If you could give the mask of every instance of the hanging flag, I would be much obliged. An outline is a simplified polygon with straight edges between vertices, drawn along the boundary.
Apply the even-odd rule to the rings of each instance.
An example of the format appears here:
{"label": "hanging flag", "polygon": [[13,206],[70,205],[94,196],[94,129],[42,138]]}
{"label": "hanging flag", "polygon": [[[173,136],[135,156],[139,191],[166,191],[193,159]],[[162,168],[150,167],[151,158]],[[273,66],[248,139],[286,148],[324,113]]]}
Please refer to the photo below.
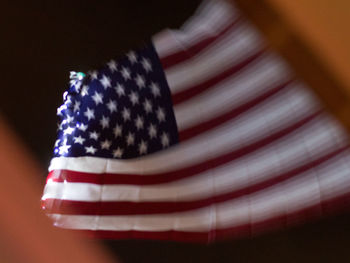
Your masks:
{"label": "hanging flag", "polygon": [[58,110],[61,121],[42,201],[43,207],[56,226],[77,231],[101,238],[130,239],[130,238],[204,242],[251,235],[278,227],[284,227],[322,215],[347,204],[350,191],[350,156],[346,132],[319,104],[317,100],[301,80],[297,79],[283,59],[267,48],[261,35],[232,5],[223,1],[204,1],[197,11],[180,30],[165,30],[153,37],[151,41],[139,49],[128,52],[125,56],[112,60],[99,69],[84,74],[72,72],[70,87],[64,95],[64,103]]}

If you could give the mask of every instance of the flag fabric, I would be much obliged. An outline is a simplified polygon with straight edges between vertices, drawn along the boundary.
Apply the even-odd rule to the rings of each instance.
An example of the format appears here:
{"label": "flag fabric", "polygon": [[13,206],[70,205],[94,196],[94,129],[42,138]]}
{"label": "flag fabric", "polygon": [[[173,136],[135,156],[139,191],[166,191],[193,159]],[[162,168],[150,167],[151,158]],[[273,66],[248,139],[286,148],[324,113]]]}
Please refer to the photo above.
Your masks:
{"label": "flag fabric", "polygon": [[60,121],[57,139],[42,200],[42,206],[56,227],[82,232],[98,238],[127,239],[148,239],[199,242],[211,242],[222,239],[253,235],[262,231],[291,225],[349,206],[350,181],[348,136],[339,123],[325,111],[305,84],[295,76],[284,60],[268,48],[259,32],[229,2],[208,0],[203,2],[194,15],[178,30],[165,30],[154,36],[151,41],[119,58],[112,60],[99,69],[86,73],[72,73],[70,86],[64,95],[64,103],[58,110]]}

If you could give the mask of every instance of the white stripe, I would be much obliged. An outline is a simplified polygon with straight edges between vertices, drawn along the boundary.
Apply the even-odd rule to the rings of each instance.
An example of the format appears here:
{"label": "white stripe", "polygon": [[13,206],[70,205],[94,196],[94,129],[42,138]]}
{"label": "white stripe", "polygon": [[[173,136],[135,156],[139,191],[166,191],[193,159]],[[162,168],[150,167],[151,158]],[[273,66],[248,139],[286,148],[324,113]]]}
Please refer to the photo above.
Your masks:
{"label": "white stripe", "polygon": [[[313,173],[296,178],[291,179],[286,182],[262,191],[217,205],[186,212],[168,214],[152,215],[112,216],[88,216],[51,214],[51,216],[55,221],[55,225],[66,228],[83,229],[115,230],[165,231],[170,230],[191,231],[206,232],[211,229],[217,229],[237,226],[249,223],[256,223],[272,217],[294,212],[310,206],[319,204],[323,200],[333,198],[343,194],[345,189],[350,187],[350,179],[349,166],[344,167],[344,163],[350,163],[349,153],[344,158],[334,162],[334,167],[326,167],[318,172],[317,176]],[[337,164],[346,169],[337,169]],[[332,180],[329,180],[331,174]],[[326,197],[323,193],[327,193]]]}
{"label": "white stripe", "polygon": [[182,51],[204,39],[214,36],[233,21],[236,17],[235,12],[232,6],[224,1],[205,1],[195,14],[178,30],[165,30],[153,36],[152,40],[156,47],[157,53],[160,58]]}
{"label": "white stripe", "polygon": [[290,79],[290,73],[280,59],[270,53],[269,55],[265,55],[247,67],[223,81],[214,86],[210,89],[195,97],[175,106],[174,111],[179,131],[198,124],[207,120],[212,119],[248,101],[265,93]]}
{"label": "white stripe", "polygon": [[258,34],[253,29],[245,23],[243,23],[227,34],[218,42],[214,44],[189,60],[180,63],[166,70],[165,73],[171,92],[174,93],[181,91],[189,87],[200,83],[215,76],[236,63],[238,63],[259,50],[261,47],[261,40]]}
{"label": "white stripe", "polygon": [[109,159],[94,157],[63,157],[53,158],[49,170],[58,169],[66,169],[76,171],[99,173],[116,173],[126,173],[149,174],[178,169],[232,151],[252,142],[257,141],[271,132],[272,130],[294,122],[315,110],[314,105],[305,103],[302,90],[294,88],[281,93],[281,96],[276,96],[239,117],[218,127],[192,139],[169,148],[170,149],[140,158],[121,160]]}
{"label": "white stripe", "polygon": [[[324,129],[324,125],[327,125],[327,121],[320,121],[314,123],[300,132],[293,134],[286,140],[275,143],[268,147],[228,164],[205,172],[192,178],[188,178],[177,181],[173,183],[167,183],[154,186],[112,185],[101,185],[86,183],[71,183],[67,182],[61,183],[55,182],[48,180],[42,199],[53,198],[57,199],[81,201],[132,201],[136,202],[143,201],[185,201],[196,200],[232,191],[270,179],[277,175],[316,159],[321,155],[336,149],[335,148],[331,129]],[[313,150],[312,156],[309,156],[309,149]],[[304,139],[308,144],[301,143]]]}

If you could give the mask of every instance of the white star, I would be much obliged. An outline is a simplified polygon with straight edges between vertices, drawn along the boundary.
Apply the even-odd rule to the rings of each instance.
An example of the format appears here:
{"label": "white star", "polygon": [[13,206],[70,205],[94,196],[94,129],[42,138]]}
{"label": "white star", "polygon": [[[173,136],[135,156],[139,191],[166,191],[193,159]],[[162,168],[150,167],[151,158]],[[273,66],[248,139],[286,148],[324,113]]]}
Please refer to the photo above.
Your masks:
{"label": "white star", "polygon": [[69,145],[63,145],[59,147],[59,154],[61,154],[68,153],[68,149],[69,150],[71,146]]}
{"label": "white star", "polygon": [[139,148],[139,154],[146,154],[147,152],[148,145],[147,147],[147,142],[144,142],[142,139],[141,142],[138,146]]}
{"label": "white star", "polygon": [[118,125],[118,123],[113,130],[113,132],[116,138],[120,136],[121,138],[122,134],[122,125]]}
{"label": "white star", "polygon": [[90,74],[92,80],[97,79],[98,79],[98,73],[95,69],[95,71],[91,71]]}
{"label": "white star", "polygon": [[109,121],[110,121],[109,117],[102,116],[102,120],[101,118],[100,123],[103,129],[108,128],[109,126]]}
{"label": "white star", "polygon": [[62,130],[64,125],[66,124],[66,120],[64,120],[59,124],[58,122],[58,130]]}
{"label": "white star", "polygon": [[90,147],[85,147],[86,154],[87,153],[96,154],[94,153],[98,150],[92,146],[88,146]]}
{"label": "white star", "polygon": [[99,134],[95,131],[91,132],[89,134],[90,139],[98,140]]}
{"label": "white star", "polygon": [[143,58],[141,62],[141,63],[143,67],[146,71],[147,72],[153,71],[152,70],[152,65],[150,61],[148,60],[150,59]]}
{"label": "white star", "polygon": [[169,146],[170,141],[169,136],[167,133],[163,133],[161,136],[161,143],[163,147],[164,148],[168,146]]}
{"label": "white star", "polygon": [[74,121],[74,117],[72,116],[67,115],[66,122],[64,123],[70,123]]}
{"label": "white star", "polygon": [[94,112],[95,111],[89,108],[87,108],[87,109],[84,113],[84,114],[88,119],[90,122],[90,119],[94,119],[95,117]]}
{"label": "white star", "polygon": [[136,119],[135,120],[135,125],[137,129],[138,130],[142,129],[144,126],[144,122],[143,118],[138,115]]}
{"label": "white star", "polygon": [[122,112],[122,117],[124,120],[125,123],[128,119],[129,121],[131,117],[130,110],[126,108],[124,108]]}
{"label": "white star", "polygon": [[160,90],[159,85],[153,82],[152,82],[150,86],[151,91],[154,97],[156,97],[160,96]]}
{"label": "white star", "polygon": [[121,71],[121,73],[125,81],[129,79],[131,79],[131,73],[129,69],[130,68],[124,67],[123,67]]}
{"label": "white star", "polygon": [[138,74],[137,75],[135,79],[135,81],[137,85],[139,88],[140,89],[145,87],[145,80],[143,76]]}
{"label": "white star", "polygon": [[117,71],[117,62],[116,64],[115,60],[110,60],[107,64],[108,66],[111,71],[112,72]]}
{"label": "white star", "polygon": [[73,111],[75,112],[80,110],[80,108],[81,102],[79,101],[75,101],[74,107]]}
{"label": "white star", "polygon": [[85,85],[82,87],[81,93],[81,97],[82,95],[83,97],[87,95],[88,95],[89,86]]}
{"label": "white star", "polygon": [[143,104],[144,108],[144,109],[146,112],[147,113],[151,113],[152,111],[152,103],[147,99],[146,98]]}
{"label": "white star", "polygon": [[156,138],[157,132],[156,126],[152,124],[150,124],[150,126],[148,128],[148,133],[151,139],[154,138]]}
{"label": "white star", "polygon": [[67,139],[66,137],[63,141],[62,145],[67,145]]}
{"label": "white star", "polygon": [[71,127],[67,127],[64,131],[64,135],[68,134],[72,134],[74,132],[75,128]]}
{"label": "white star", "polygon": [[111,145],[111,141],[110,141],[106,139],[106,140],[101,143],[101,149],[105,149],[108,150],[109,149]]}
{"label": "white star", "polygon": [[125,96],[125,90],[123,86],[124,85],[122,85],[118,83],[116,87],[114,88],[119,97],[123,96],[124,94]]}
{"label": "white star", "polygon": [[104,88],[104,89],[108,89],[106,88],[111,87],[111,79],[108,77],[104,75],[103,75],[101,80],[100,81]]}
{"label": "white star", "polygon": [[57,112],[57,116],[63,116],[62,111],[62,109],[63,111],[62,106],[65,106],[63,105],[60,107],[58,108],[56,114]]}
{"label": "white star", "polygon": [[139,103],[139,97],[137,93],[132,91],[129,95],[129,98],[133,106]]}
{"label": "white star", "polygon": [[96,105],[96,107],[99,103],[103,104],[103,97],[102,93],[99,93],[95,91],[95,93],[92,97],[92,98],[94,101]]}
{"label": "white star", "polygon": [[129,132],[126,138],[127,144],[127,146],[134,145],[134,143],[135,139],[134,134]]}
{"label": "white star", "polygon": [[158,108],[156,113],[157,115],[157,119],[158,117],[159,122],[165,121],[165,112],[163,108],[159,107]]}
{"label": "white star", "polygon": [[77,93],[79,93],[82,82],[80,81],[75,81],[75,83],[73,84]]}
{"label": "white star", "polygon": [[137,62],[137,57],[135,52],[133,51],[131,51],[126,54],[128,58],[132,65],[133,64]]}
{"label": "white star", "polygon": [[87,127],[87,125],[83,124],[79,124],[79,122],[76,126],[79,130],[86,131]]}
{"label": "white star", "polygon": [[111,100],[107,103],[107,107],[111,113],[116,112],[117,110],[117,105],[116,101]]}
{"label": "white star", "polygon": [[74,143],[78,143],[82,145],[83,145],[83,144],[85,140],[83,137],[79,136],[80,137],[74,137],[73,140],[74,138]]}
{"label": "white star", "polygon": [[113,157],[116,158],[121,158],[123,154],[123,149],[122,149],[118,147],[117,149],[113,151]]}
{"label": "white star", "polygon": [[62,130],[64,123],[62,123],[66,121],[64,121],[60,123],[57,123],[57,128],[58,126],[57,130]]}

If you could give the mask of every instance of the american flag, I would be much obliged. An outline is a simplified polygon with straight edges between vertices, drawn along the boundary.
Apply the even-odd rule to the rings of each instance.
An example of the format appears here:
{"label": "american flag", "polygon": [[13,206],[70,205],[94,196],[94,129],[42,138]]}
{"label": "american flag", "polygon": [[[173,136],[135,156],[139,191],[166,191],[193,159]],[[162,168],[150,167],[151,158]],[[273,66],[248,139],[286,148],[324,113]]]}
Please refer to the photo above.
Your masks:
{"label": "american flag", "polygon": [[307,86],[296,77],[283,59],[268,48],[259,32],[239,12],[234,6],[223,1],[205,0],[193,16],[178,30],[163,30],[142,47],[85,74],[72,72],[70,86],[64,95],[64,103],[58,110],[61,121],[42,201],[43,207],[56,226],[101,238],[130,239],[129,238],[205,242],[250,235],[278,227],[284,227],[322,215],[347,204],[350,192],[350,156],[346,132],[322,107]]}

